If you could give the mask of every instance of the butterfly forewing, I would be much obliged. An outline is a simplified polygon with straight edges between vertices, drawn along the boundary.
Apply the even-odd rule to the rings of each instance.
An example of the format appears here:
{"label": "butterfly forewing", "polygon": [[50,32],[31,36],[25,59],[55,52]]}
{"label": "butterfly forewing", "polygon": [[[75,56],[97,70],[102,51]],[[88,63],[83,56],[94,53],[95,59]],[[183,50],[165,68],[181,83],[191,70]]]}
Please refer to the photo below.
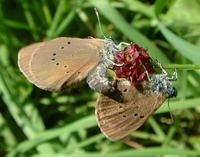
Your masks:
{"label": "butterfly forewing", "polygon": [[[85,78],[88,74],[99,62],[101,60],[100,51],[102,51],[104,47],[104,41],[100,39],[89,39],[71,38],[61,37],[43,43],[31,56],[29,66],[29,70],[31,77],[31,81],[29,76],[28,79],[40,88],[51,91],[58,91],[62,89],[62,88]],[[22,69],[25,73],[27,72]]]}
{"label": "butterfly forewing", "polygon": [[[96,109],[96,113],[98,124],[101,130],[105,135],[107,137],[112,140],[117,140],[121,139],[125,137],[130,133],[140,127],[155,110],[162,104],[165,99],[160,93],[156,93],[154,92],[150,89],[146,87],[148,85],[144,85],[141,90],[132,85],[127,81],[122,81],[118,82],[117,88],[120,92],[118,96],[115,95],[115,98],[101,94],[97,102]],[[121,98],[119,100],[115,99],[117,98]]]}
{"label": "butterfly forewing", "polygon": [[41,42],[41,43],[32,44],[21,49],[18,54],[18,64],[21,72],[30,80],[34,79],[33,78],[30,72],[30,66],[29,68],[31,57],[36,50],[40,48],[39,47],[43,44],[45,44]]}

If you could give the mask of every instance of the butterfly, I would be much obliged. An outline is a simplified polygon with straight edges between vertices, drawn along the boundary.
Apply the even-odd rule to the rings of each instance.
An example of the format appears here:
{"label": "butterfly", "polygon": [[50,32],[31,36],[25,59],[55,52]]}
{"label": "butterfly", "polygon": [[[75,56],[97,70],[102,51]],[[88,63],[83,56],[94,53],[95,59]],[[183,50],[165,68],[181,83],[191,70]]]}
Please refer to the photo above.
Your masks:
{"label": "butterfly", "polygon": [[95,111],[98,125],[102,133],[108,138],[113,141],[122,139],[129,135],[133,131],[141,127],[148,118],[150,116],[157,110],[166,99],[172,97],[176,97],[178,91],[172,86],[172,81],[176,80],[176,73],[175,71],[171,79],[163,68],[162,74],[153,74],[149,76],[149,80],[145,80],[134,85],[128,80],[121,79],[117,81],[116,90],[112,93],[106,94],[100,94],[95,107]]}
{"label": "butterfly", "polygon": [[114,58],[114,54],[118,49],[115,43],[110,39],[98,39],[94,38],[86,39],[66,37],[60,37],[49,41],[41,42],[30,45],[23,48],[19,51],[18,56],[18,64],[21,71],[25,76],[28,80],[40,88],[49,91],[60,91],[69,86],[86,78],[88,83],[90,87],[96,91],[100,92],[104,90],[109,90],[109,88],[112,88],[112,83],[107,79],[106,75],[106,71],[108,67],[115,63],[113,62]]}

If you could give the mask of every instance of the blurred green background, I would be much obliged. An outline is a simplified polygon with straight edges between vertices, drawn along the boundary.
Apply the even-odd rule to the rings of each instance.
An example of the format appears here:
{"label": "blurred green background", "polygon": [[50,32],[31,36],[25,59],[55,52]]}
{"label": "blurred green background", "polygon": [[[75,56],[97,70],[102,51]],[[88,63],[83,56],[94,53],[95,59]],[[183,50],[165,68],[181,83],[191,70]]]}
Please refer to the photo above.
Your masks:
{"label": "blurred green background", "polygon": [[[0,0],[0,156],[15,157],[76,157],[80,156],[85,157],[100,157],[104,156],[108,157],[145,156],[158,156],[177,157],[200,156],[200,77],[199,66],[195,64],[200,63],[200,0],[194,0],[80,0]],[[53,93],[42,91],[27,81],[20,72],[17,65],[17,56],[19,49],[26,45],[33,43],[50,39],[60,36],[88,38],[86,37],[90,36],[102,38],[94,11],[95,6],[99,11],[102,28],[106,36],[110,36],[117,42],[123,41],[128,42],[135,42],[147,48],[151,56],[156,59],[169,68],[169,73],[171,73],[176,63],[182,66],[177,66],[178,70],[178,79],[175,83],[178,93],[178,97],[174,99],[169,99],[170,111],[174,117],[174,122],[172,122],[167,101],[162,106],[140,129],[131,134],[131,138],[144,149],[134,149],[124,144],[119,141],[115,142],[110,141],[101,134],[95,119],[94,108],[96,99],[98,94],[89,89],[85,82],[76,87],[68,88],[65,92],[59,93]]]}

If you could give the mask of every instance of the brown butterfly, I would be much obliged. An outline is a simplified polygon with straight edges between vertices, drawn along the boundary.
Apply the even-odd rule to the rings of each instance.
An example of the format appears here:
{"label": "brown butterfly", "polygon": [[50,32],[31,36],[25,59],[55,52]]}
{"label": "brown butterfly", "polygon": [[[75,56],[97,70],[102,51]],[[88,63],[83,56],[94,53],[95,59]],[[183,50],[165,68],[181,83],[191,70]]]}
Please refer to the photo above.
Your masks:
{"label": "brown butterfly", "polygon": [[65,37],[60,37],[55,39],[30,45],[20,50],[18,56],[18,64],[20,69],[27,79],[34,84],[40,88],[45,90],[52,91],[60,91],[65,87],[82,80],[88,77],[87,81],[90,87],[95,90],[100,92],[104,90],[104,86],[107,91],[108,89],[113,87],[106,76],[106,71],[109,66],[113,64],[114,57],[114,53],[117,51],[117,47],[114,42],[110,39],[94,39],[96,38],[85,39]]}
{"label": "brown butterfly", "polygon": [[175,88],[172,85],[170,78],[164,73],[163,74],[151,75],[150,81],[144,81],[133,86],[129,81],[123,80],[118,80],[115,92],[106,95],[102,94],[99,97],[97,101],[95,114],[96,112],[97,121],[101,131],[105,136],[111,140],[116,141],[114,140],[119,140],[127,136],[128,134],[142,126],[143,124],[148,118],[151,115],[156,111],[167,98],[171,97],[175,97],[177,93]]}

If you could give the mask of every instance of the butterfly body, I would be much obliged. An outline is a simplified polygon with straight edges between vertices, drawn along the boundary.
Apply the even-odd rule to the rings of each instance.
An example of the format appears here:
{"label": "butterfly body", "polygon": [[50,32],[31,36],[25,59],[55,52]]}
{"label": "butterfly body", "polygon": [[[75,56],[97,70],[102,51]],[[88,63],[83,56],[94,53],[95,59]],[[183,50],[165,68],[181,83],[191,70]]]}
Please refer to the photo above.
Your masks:
{"label": "butterfly body", "polygon": [[98,65],[90,72],[86,80],[91,89],[92,89],[98,92],[103,93],[107,93],[113,91],[115,87],[114,86],[114,81],[109,80],[106,74],[108,68],[114,64],[115,64],[114,61],[115,57],[114,59],[115,54],[118,50],[117,46],[116,45],[113,41],[114,40],[109,39],[105,39],[105,43],[104,48],[102,54],[102,59]]}
{"label": "butterfly body", "polygon": [[90,72],[86,80],[91,89],[92,89],[98,92],[103,93],[107,93],[111,92],[115,90],[115,86],[114,85],[115,81],[109,80],[106,74],[108,66],[109,65],[104,63],[106,62],[101,62],[100,64]]}

